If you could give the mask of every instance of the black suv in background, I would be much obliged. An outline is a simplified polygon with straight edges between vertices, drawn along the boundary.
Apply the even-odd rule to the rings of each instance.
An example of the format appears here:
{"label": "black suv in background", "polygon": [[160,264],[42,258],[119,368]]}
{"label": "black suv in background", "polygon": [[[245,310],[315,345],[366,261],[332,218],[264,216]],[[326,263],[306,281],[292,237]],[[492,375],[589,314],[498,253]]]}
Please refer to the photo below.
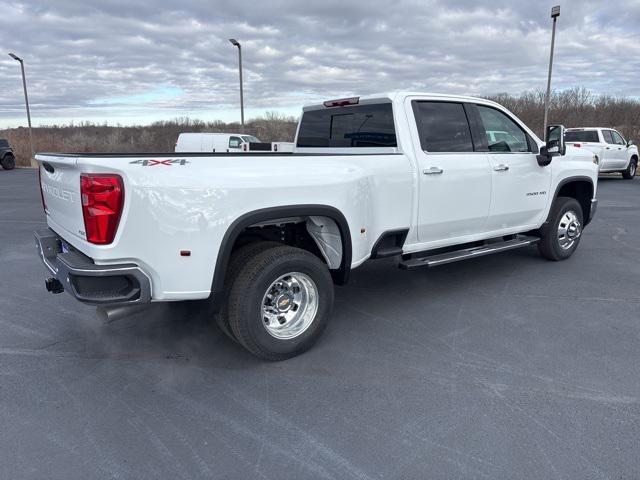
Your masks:
{"label": "black suv in background", "polygon": [[15,168],[15,157],[11,148],[7,140],[3,139],[0,139],[0,164],[4,170],[11,170]]}

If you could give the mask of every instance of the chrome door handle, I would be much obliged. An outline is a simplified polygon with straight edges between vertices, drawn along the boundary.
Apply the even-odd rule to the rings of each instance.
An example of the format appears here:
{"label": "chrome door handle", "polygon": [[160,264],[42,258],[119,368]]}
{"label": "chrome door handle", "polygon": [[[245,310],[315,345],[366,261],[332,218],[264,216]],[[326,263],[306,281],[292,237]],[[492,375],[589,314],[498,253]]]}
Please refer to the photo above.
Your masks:
{"label": "chrome door handle", "polygon": [[425,169],[423,170],[423,174],[428,175],[438,174],[442,174],[443,173],[443,169],[438,167],[430,167],[429,169]]}
{"label": "chrome door handle", "polygon": [[494,167],[494,171],[507,171],[509,170],[509,166],[504,164],[500,164]]}

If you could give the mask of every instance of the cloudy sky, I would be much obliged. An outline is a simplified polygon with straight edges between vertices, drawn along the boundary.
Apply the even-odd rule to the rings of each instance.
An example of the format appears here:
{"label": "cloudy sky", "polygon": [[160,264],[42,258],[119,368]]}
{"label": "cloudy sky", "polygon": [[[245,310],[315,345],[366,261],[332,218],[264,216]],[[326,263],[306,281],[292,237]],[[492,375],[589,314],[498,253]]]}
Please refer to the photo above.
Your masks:
{"label": "cloudy sky", "polygon": [[[108,0],[0,1],[0,127],[25,124],[19,65],[5,54],[12,51],[25,59],[34,124],[92,121],[129,124],[186,116],[203,119],[236,120],[239,116],[237,51],[227,40],[238,37],[243,46],[246,116],[255,117],[269,110],[296,115],[302,104],[315,100],[398,89],[469,94],[514,93],[545,87],[550,39],[550,9],[555,1],[445,0],[388,1],[368,0],[268,0],[251,2],[218,0]],[[562,14],[559,18],[553,84],[558,89],[581,85],[594,92],[640,97],[640,0],[619,0],[615,2],[561,0]]]}

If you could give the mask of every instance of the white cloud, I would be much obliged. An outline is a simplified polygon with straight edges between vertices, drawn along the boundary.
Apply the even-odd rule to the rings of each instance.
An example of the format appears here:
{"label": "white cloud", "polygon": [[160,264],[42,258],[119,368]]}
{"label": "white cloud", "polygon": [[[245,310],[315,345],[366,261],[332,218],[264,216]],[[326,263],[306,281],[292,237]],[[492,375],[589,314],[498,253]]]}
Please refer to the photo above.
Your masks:
{"label": "white cloud", "polygon": [[[45,123],[68,118],[127,122],[131,118],[169,118],[180,115],[227,118],[238,113],[237,52],[227,39],[237,37],[243,44],[246,105],[254,112],[283,109],[293,111],[309,99],[400,89],[479,94],[502,92],[516,93],[545,86],[550,37],[549,3],[539,2],[467,0],[453,2],[441,0],[370,1],[326,0],[319,2],[288,0],[249,2],[234,0],[158,0],[153,2],[64,0],[15,2],[0,0],[0,46],[25,57],[34,120]],[[561,89],[579,84],[595,92],[640,96],[640,2],[629,0],[618,1],[615,9],[603,2],[570,0],[563,2],[558,28],[554,86]],[[23,124],[24,111],[18,63],[3,55],[0,59],[0,124]],[[159,88],[183,93],[170,97],[154,98]],[[126,108],[113,108],[124,101]]]}

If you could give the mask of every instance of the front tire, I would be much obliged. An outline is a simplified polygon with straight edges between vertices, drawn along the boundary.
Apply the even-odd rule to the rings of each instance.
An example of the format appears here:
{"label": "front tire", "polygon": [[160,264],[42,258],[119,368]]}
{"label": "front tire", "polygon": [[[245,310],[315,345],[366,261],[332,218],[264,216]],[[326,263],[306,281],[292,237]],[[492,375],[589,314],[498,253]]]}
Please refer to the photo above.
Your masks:
{"label": "front tire", "polygon": [[4,170],[13,170],[15,167],[15,157],[12,155],[8,154],[0,160],[0,164]]}
{"label": "front tire", "polygon": [[634,178],[636,174],[638,161],[635,157],[630,160],[628,167],[627,168],[627,169],[622,172],[622,175],[624,179],[629,179],[629,180]]}
{"label": "front tire", "polygon": [[564,260],[570,257],[575,251],[579,245],[582,233],[583,223],[583,212],[580,204],[576,199],[569,197],[558,197],[555,201],[551,209],[547,222],[547,226],[543,228],[538,248],[541,255],[549,260],[556,261]]}
{"label": "front tire", "polygon": [[283,360],[304,353],[317,341],[327,324],[332,311],[334,291],[331,276],[327,267],[318,257],[302,249],[283,245],[268,248],[248,258],[230,286],[226,307],[226,313],[230,328],[237,341],[253,354],[262,359],[273,361]]}

